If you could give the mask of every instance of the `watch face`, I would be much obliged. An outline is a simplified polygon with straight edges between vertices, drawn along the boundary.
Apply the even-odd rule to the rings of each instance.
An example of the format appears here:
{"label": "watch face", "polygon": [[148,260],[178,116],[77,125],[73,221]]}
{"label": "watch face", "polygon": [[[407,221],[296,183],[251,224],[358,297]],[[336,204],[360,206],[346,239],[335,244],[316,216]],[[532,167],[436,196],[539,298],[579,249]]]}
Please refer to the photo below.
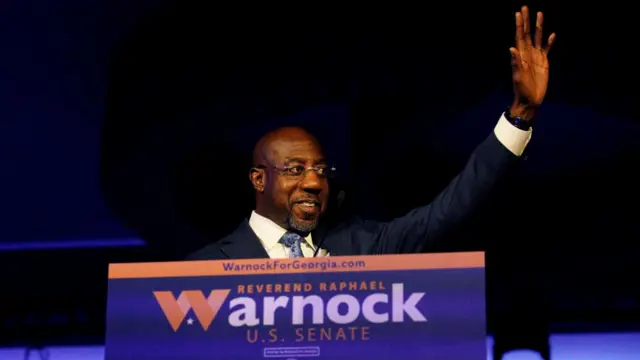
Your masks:
{"label": "watch face", "polygon": [[522,118],[518,117],[513,117],[508,110],[505,113],[505,118],[514,126],[519,129],[524,130],[529,130],[531,126],[530,121],[523,120]]}
{"label": "watch face", "polygon": [[530,122],[524,120],[520,118],[516,118],[515,120],[516,124],[515,124],[517,128],[524,130],[528,130],[530,127]]}

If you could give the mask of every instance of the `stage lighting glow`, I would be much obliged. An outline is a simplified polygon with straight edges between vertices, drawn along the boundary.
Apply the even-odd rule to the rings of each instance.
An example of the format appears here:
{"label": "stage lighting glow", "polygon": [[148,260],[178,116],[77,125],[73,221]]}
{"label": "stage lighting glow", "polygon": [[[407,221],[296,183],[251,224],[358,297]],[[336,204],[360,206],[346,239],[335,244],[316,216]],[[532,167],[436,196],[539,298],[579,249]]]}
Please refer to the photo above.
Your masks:
{"label": "stage lighting glow", "polygon": [[[635,360],[640,359],[640,333],[612,333],[610,334],[561,334],[551,336],[551,359],[556,360],[612,360]],[[104,360],[104,346],[79,346],[75,347],[48,347],[48,360]],[[25,358],[25,348],[0,348],[0,360],[19,360],[42,359],[37,351],[32,351],[29,358]],[[507,354],[503,360],[526,360],[541,359],[537,354],[525,351],[515,351]],[[493,342],[490,337],[487,342],[489,353]],[[493,360],[490,354],[487,360]]]}
{"label": "stage lighting glow", "polygon": [[136,238],[117,238],[113,239],[102,239],[80,240],[56,241],[47,241],[31,242],[27,241],[23,242],[0,242],[0,251],[17,251],[40,250],[72,249],[87,248],[123,247],[138,246],[144,246],[147,244],[144,240]]}

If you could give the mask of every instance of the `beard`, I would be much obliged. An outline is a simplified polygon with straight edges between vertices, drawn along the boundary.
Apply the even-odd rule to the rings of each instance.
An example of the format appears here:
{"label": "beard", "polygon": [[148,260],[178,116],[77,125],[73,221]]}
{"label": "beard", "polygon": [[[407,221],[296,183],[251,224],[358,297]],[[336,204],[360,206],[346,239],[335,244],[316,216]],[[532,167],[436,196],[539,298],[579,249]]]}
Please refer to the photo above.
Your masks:
{"label": "beard", "polygon": [[306,214],[304,221],[296,217],[293,212],[289,212],[287,216],[286,221],[289,230],[300,233],[307,234],[315,230],[319,222],[320,216],[316,216],[311,214]]}

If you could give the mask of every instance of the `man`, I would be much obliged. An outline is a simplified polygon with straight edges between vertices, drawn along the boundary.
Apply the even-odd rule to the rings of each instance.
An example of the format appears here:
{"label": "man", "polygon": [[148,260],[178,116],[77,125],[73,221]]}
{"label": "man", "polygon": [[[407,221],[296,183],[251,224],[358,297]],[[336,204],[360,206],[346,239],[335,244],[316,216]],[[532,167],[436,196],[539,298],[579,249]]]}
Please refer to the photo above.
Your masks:
{"label": "man", "polygon": [[255,147],[253,158],[254,166],[250,172],[250,180],[256,192],[256,207],[249,220],[242,223],[236,231],[218,242],[204,248],[190,256],[190,260],[205,260],[239,258],[262,258],[309,257],[319,254],[332,256],[426,252],[449,230],[458,225],[493,189],[504,172],[518,161],[531,137],[531,122],[546,93],[549,69],[547,55],[556,35],[550,34],[546,48],[542,46],[543,13],[537,13],[535,39],[531,39],[528,7],[522,7],[521,12],[516,13],[516,48],[509,48],[512,55],[512,73],[515,97],[511,106],[501,117],[492,134],[476,148],[464,169],[433,202],[393,221],[382,223],[356,219],[340,224],[331,230],[321,226],[320,222],[327,209],[329,194],[328,178],[331,170],[324,161],[322,149],[314,137],[303,129],[290,127],[278,129],[264,136]]}

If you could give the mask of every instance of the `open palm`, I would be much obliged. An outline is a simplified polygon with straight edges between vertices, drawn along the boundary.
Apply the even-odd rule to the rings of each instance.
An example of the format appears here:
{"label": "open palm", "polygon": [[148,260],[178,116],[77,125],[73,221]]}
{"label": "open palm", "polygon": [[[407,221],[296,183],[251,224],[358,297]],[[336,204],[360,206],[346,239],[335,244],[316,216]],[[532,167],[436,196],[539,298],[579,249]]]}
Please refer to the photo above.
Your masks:
{"label": "open palm", "polygon": [[531,36],[529,15],[529,11],[527,7],[523,6],[520,12],[516,13],[516,47],[509,48],[512,55],[512,75],[514,86],[514,90],[517,102],[536,107],[541,104],[545,96],[547,90],[549,75],[549,64],[547,56],[551,46],[555,39],[555,34],[551,34],[548,39],[547,44],[543,47],[542,41],[543,33],[543,12],[537,12],[535,37],[533,41]]}

